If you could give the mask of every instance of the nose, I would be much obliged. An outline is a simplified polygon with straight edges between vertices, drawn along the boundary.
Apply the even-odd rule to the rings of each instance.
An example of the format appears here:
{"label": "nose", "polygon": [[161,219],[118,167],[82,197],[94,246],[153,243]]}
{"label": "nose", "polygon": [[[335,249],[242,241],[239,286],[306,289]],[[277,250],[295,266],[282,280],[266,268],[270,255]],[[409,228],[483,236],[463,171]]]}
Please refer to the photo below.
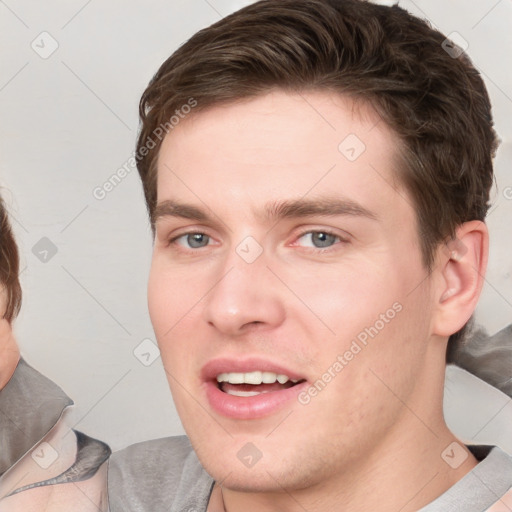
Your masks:
{"label": "nose", "polygon": [[284,321],[285,315],[284,303],[281,298],[282,288],[279,287],[279,282],[268,268],[266,262],[265,253],[261,254],[256,261],[248,263],[240,255],[233,251],[226,260],[221,271],[218,272],[218,278],[211,291],[205,298],[205,306],[203,310],[204,320],[221,333],[228,336],[235,336],[244,334],[253,329],[264,330],[277,327]]}

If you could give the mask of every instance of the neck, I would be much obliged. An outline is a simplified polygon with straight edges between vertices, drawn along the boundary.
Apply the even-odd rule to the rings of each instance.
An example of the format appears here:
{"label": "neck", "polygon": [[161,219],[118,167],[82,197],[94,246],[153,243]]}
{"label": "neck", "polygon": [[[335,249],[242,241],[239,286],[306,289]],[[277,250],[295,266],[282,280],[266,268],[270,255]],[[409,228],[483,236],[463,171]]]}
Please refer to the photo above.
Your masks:
{"label": "neck", "polygon": [[[442,401],[444,380],[440,378],[436,387],[432,385],[433,379],[425,379],[424,389],[418,389],[415,397],[423,399],[411,399],[403,408],[402,414],[392,429],[361,458],[345,467],[340,466],[336,474],[307,488],[295,489],[281,489],[278,484],[272,492],[255,493],[235,491],[225,488],[215,490],[208,512],[256,512],[318,512],[328,510],[341,510],[355,512],[374,510],[382,512],[414,512],[436,499],[476,466],[477,460],[455,437],[448,429],[443,418]],[[460,459],[465,450],[467,454],[466,460],[454,469],[445,460]],[[455,453],[448,449],[448,458],[445,450],[454,442],[458,442]],[[445,459],[441,455],[445,452]]]}
{"label": "neck", "polygon": [[451,468],[440,455],[453,442],[458,442],[445,426],[443,431],[436,430],[436,436],[427,430],[428,443],[411,434],[408,439],[403,438],[398,442],[389,442],[356,468],[348,468],[328,481],[319,483],[306,489],[287,489],[266,493],[247,493],[218,488],[212,497],[212,506],[217,499],[217,507],[208,509],[208,512],[257,512],[318,512],[328,510],[341,510],[353,512],[361,512],[369,510],[378,510],[382,512],[414,512],[433,501],[451,487],[474,467],[478,463],[470,452],[462,465],[455,469]]}

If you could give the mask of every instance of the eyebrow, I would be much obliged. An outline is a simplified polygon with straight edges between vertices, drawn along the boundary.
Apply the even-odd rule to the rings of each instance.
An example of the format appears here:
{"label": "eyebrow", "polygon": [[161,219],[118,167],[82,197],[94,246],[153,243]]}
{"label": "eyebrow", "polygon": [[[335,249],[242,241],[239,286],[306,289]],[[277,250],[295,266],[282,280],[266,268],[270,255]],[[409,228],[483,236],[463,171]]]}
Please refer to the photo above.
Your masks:
{"label": "eyebrow", "polygon": [[266,217],[271,220],[278,220],[286,218],[296,218],[314,216],[334,216],[341,215],[361,217],[365,217],[376,220],[378,216],[373,212],[352,200],[343,198],[326,198],[312,199],[305,199],[303,198],[289,201],[275,202],[267,205],[264,210]]}
{"label": "eyebrow", "polygon": [[[378,219],[377,215],[373,212],[354,201],[349,199],[331,198],[307,199],[302,198],[300,199],[274,202],[266,204],[260,216],[269,221],[274,221],[289,218],[300,218],[314,216],[333,216],[342,215],[368,218],[374,220]],[[168,216],[183,218],[200,222],[208,221],[211,217],[204,209],[188,204],[181,203],[174,200],[165,200],[158,204],[154,211],[152,220],[154,224],[159,218]]]}
{"label": "eyebrow", "polygon": [[209,217],[207,213],[203,209],[187,204],[180,203],[173,200],[166,200],[157,204],[152,216],[152,223],[154,224],[159,218],[168,216],[173,217],[178,217],[198,221],[206,221]]}

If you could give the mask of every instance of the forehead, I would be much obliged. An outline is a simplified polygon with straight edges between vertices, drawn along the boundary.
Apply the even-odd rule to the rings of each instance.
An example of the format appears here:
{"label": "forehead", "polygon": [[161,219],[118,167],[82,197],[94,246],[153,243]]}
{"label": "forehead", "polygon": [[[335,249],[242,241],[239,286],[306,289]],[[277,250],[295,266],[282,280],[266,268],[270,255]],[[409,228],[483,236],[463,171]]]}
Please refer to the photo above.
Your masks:
{"label": "forehead", "polygon": [[287,93],[280,90],[256,98],[212,107],[192,114],[179,122],[163,141],[158,160],[158,201],[180,199],[190,203],[208,205],[219,202],[226,208],[230,204],[257,208],[258,205],[304,197],[343,196],[359,203],[380,202],[382,207],[392,207],[396,199],[398,185],[395,170],[397,138],[368,104],[329,92]]}

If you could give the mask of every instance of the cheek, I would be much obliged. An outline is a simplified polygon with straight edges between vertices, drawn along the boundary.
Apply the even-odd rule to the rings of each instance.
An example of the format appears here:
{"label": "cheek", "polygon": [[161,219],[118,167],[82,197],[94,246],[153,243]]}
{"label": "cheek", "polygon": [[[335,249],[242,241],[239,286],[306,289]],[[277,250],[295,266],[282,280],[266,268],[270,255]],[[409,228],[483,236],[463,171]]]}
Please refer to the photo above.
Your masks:
{"label": "cheek", "polygon": [[158,339],[164,327],[163,323],[165,322],[166,316],[168,310],[167,306],[168,302],[172,297],[172,293],[169,293],[169,288],[161,278],[157,268],[153,262],[150,272],[148,283],[148,309],[153,327]]}
{"label": "cheek", "polygon": [[[161,354],[163,364],[169,374],[180,375],[193,365],[194,356],[198,352],[193,347],[195,342],[194,334],[200,327],[197,317],[201,307],[200,300],[206,291],[200,289],[197,279],[190,275],[167,268],[157,257],[153,260],[148,283],[148,307],[151,320]],[[171,378],[169,381],[172,387],[173,383]]]}
{"label": "cheek", "polygon": [[[370,352],[386,359],[396,356],[396,352],[404,344],[410,346],[404,351],[406,355],[412,344],[410,340],[420,343],[428,329],[428,295],[423,286],[417,287],[422,278],[413,270],[408,271],[401,267],[399,272],[394,271],[391,264],[372,265],[364,262],[356,262],[342,268],[317,270],[314,275],[302,274],[300,278],[289,276],[290,287],[302,301],[300,304],[296,301],[291,302],[287,312],[297,319],[308,317],[306,326],[310,339],[317,339],[317,343],[311,344],[309,356],[325,365],[347,350],[358,351],[357,344],[365,351],[371,345],[376,347]],[[366,360],[358,355],[357,359]]]}
{"label": "cheek", "polygon": [[343,268],[339,266],[317,270],[310,275],[303,273],[297,273],[295,279],[291,274],[288,278],[291,287],[302,304],[296,304],[294,315],[309,313],[311,327],[315,315],[318,328],[324,325],[331,333],[333,337],[342,338],[355,333],[378,319],[378,315],[391,307],[396,298],[396,294],[386,279],[376,273],[371,276],[367,269],[352,265],[348,265]]}
{"label": "cheek", "polygon": [[204,292],[198,285],[201,281],[198,275],[187,273],[184,269],[176,270],[166,264],[165,259],[156,254],[153,259],[148,282],[148,308],[153,327],[158,338],[167,333],[171,334],[179,324],[196,311],[196,306]]}

